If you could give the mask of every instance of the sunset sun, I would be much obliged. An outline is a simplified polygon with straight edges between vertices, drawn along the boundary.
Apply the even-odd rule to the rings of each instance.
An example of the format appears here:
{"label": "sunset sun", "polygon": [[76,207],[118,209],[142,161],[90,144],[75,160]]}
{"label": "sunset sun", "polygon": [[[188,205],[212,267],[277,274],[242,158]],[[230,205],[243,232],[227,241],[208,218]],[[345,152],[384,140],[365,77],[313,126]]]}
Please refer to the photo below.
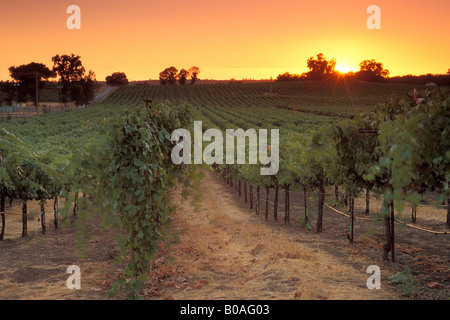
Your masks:
{"label": "sunset sun", "polygon": [[335,70],[343,74],[350,72],[355,72],[356,70],[352,67],[347,65],[341,64],[337,64],[335,68]]}

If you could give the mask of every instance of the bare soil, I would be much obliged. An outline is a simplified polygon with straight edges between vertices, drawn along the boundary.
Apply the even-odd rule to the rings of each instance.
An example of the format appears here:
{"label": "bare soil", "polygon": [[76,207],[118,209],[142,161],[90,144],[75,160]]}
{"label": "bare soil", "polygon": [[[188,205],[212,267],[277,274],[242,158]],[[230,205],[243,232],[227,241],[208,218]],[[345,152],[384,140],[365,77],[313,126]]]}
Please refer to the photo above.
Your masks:
{"label": "bare soil", "polygon": [[[201,183],[202,202],[194,203],[181,197],[181,190],[173,190],[173,199],[177,207],[170,230],[177,236],[170,247],[163,246],[153,261],[147,282],[142,293],[145,299],[268,299],[284,300],[297,299],[354,299],[387,300],[406,299],[388,279],[392,275],[407,268],[411,269],[415,281],[416,299],[448,299],[450,290],[448,235],[438,236],[403,227],[396,229],[397,263],[382,261],[383,230],[381,222],[377,223],[359,221],[355,223],[355,242],[352,246],[347,241],[348,220],[329,209],[325,209],[323,233],[318,233],[298,227],[297,218],[303,211],[297,208],[291,209],[291,220],[288,225],[283,222],[284,211],[281,205],[278,222],[273,221],[271,204],[269,219],[264,219],[263,202],[260,215],[256,215],[236,192],[235,186],[229,187],[216,173],[206,171]],[[112,263],[117,251],[114,232],[101,230],[99,221],[93,221],[91,227],[92,236],[87,245],[87,256],[81,258],[76,246],[76,229],[72,220],[65,229],[54,230],[52,213],[47,213],[47,233],[43,235],[37,221],[39,209],[36,203],[29,203],[28,237],[21,238],[21,205],[15,201],[11,207],[6,206],[6,239],[0,242],[0,299],[125,299],[124,294],[111,297],[107,295],[112,283],[121,272],[121,266]],[[430,207],[418,209],[418,224],[436,229],[443,229],[443,218],[440,213]],[[366,268],[371,265],[379,265],[382,283],[380,290],[368,290]],[[81,290],[68,290],[66,284],[69,275],[66,271],[69,265],[78,265],[81,269]],[[291,192],[291,205],[300,207],[302,203],[300,193]],[[363,200],[358,199],[355,206],[359,216],[362,216]],[[436,282],[439,287],[432,289],[428,287],[429,282]],[[280,204],[284,203],[283,192],[280,192]],[[373,208],[375,212],[377,203],[373,199]],[[52,212],[50,203],[46,210]]]}

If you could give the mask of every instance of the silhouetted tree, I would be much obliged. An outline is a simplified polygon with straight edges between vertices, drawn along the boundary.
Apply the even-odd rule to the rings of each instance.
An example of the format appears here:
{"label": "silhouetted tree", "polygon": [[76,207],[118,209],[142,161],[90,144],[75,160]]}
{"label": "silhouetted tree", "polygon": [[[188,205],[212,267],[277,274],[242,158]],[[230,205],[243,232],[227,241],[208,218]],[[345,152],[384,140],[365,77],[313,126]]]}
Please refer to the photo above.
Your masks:
{"label": "silhouetted tree", "polygon": [[356,72],[356,76],[362,80],[367,81],[381,81],[388,77],[389,77],[389,70],[383,68],[383,64],[375,61],[374,59],[370,60],[364,60],[364,61],[360,63],[360,71]]}
{"label": "silhouetted tree", "polygon": [[116,72],[109,76],[108,76],[105,78],[107,85],[115,86],[119,86],[128,84],[128,80],[126,74],[123,72]]}
{"label": "silhouetted tree", "polygon": [[91,70],[90,70],[87,76],[84,77],[81,83],[83,90],[82,96],[83,98],[82,103],[86,105],[90,103],[94,98],[95,89],[96,77],[95,73]]}
{"label": "silhouetted tree", "polygon": [[276,81],[296,81],[304,79],[305,78],[298,74],[291,74],[288,72],[287,72],[283,74],[279,74],[276,79]]}
{"label": "silhouetted tree", "polygon": [[[13,100],[16,99],[18,87],[16,86],[14,82],[6,81],[7,82],[0,83],[0,85],[1,91],[5,93],[6,94],[6,98],[5,96],[4,99],[7,105],[12,105]],[[0,102],[1,104],[1,100]]]}
{"label": "silhouetted tree", "polygon": [[73,54],[69,55],[57,55],[51,58],[54,64],[53,70],[60,78],[62,85],[62,90],[61,88],[62,96],[62,102],[67,102],[68,91],[69,91],[71,85],[79,84],[82,80],[85,75],[85,69],[82,64],[80,57]]}
{"label": "silhouetted tree", "polygon": [[187,79],[188,78],[190,74],[188,70],[185,69],[181,69],[178,74],[178,80],[179,84],[184,85],[186,83]]}
{"label": "silhouetted tree", "polygon": [[393,83],[403,83],[419,85],[424,85],[431,82],[435,83],[436,85],[445,86],[450,86],[450,74],[437,74],[413,75],[409,74],[404,76],[396,76],[383,80]]}
{"label": "silhouetted tree", "polygon": [[74,83],[70,87],[70,95],[76,106],[84,105],[88,105],[92,100],[94,96],[96,77],[94,72],[90,70],[89,73],[80,80]]}
{"label": "silhouetted tree", "polygon": [[310,80],[319,80],[324,78],[329,75],[333,74],[335,71],[336,61],[334,58],[329,61],[326,59],[322,53],[318,53],[316,57],[317,58],[311,57],[307,60],[307,67],[311,70],[303,75]]}
{"label": "silhouetted tree", "polygon": [[191,78],[191,84],[195,84],[195,81],[196,83],[198,79],[198,75],[200,74],[200,69],[198,67],[194,66],[193,66],[189,69],[189,73]]}
{"label": "silhouetted tree", "polygon": [[44,79],[48,79],[54,77],[54,74],[48,67],[41,63],[32,62],[32,63],[27,64],[16,67],[17,66],[11,66],[9,70],[11,78],[15,80],[20,82],[20,86],[18,88],[19,91],[18,96],[20,101],[26,101],[27,96],[30,96],[35,101],[36,95],[36,75],[37,77],[39,90],[43,88],[44,84],[41,80]]}
{"label": "silhouetted tree", "polygon": [[167,68],[160,73],[159,76],[160,82],[162,85],[167,84],[175,84],[177,79],[177,77],[178,69],[173,66],[172,66],[168,68]]}

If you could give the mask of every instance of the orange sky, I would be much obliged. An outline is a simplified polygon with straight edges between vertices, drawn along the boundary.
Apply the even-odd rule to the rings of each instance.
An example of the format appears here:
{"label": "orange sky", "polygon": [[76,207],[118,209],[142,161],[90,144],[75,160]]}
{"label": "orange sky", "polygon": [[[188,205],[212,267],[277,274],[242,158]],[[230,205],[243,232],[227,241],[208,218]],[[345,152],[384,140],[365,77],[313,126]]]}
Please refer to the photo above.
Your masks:
{"label": "orange sky", "polygon": [[[52,68],[51,57],[57,54],[76,54],[81,56],[86,70],[93,69],[99,81],[115,71],[125,72],[130,80],[157,79],[159,72],[172,65],[180,69],[197,65],[201,70],[200,78],[218,79],[267,78],[286,72],[299,73],[306,71],[306,59],[321,52],[328,58],[336,58],[338,64],[358,70],[360,61],[367,59],[375,59],[383,63],[393,76],[407,74],[446,73],[450,66],[450,0],[332,0],[312,1],[290,0],[130,0],[22,0],[18,1],[0,0],[1,47],[0,52],[0,80],[9,80],[8,67],[33,62],[41,62]],[[68,30],[66,26],[67,15],[66,10],[71,3],[81,7],[81,30]],[[381,9],[381,30],[369,30],[366,26],[367,6],[377,4]]]}

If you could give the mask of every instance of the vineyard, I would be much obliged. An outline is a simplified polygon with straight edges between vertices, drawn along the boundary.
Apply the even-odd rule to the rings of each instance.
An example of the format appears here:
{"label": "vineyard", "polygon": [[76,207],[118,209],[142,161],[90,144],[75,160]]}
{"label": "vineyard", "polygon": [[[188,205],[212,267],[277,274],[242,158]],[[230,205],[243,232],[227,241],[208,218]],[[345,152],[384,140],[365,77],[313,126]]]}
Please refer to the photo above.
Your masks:
{"label": "vineyard", "polygon": [[[36,200],[41,207],[41,232],[46,233],[45,203],[53,201],[53,224],[57,229],[60,222],[75,216],[80,229],[88,227],[93,210],[108,224],[119,228],[123,231],[117,241],[121,247],[121,258],[129,262],[115,288],[125,287],[131,298],[136,297],[147,276],[146,271],[158,249],[158,241],[166,239],[166,227],[171,219],[170,190],[179,181],[186,184],[196,175],[194,168],[173,165],[170,160],[171,141],[170,134],[176,128],[191,128],[192,120],[202,120],[204,129],[278,129],[280,133],[280,170],[275,176],[260,176],[260,165],[213,165],[214,173],[227,189],[234,190],[249,210],[265,220],[321,235],[324,241],[335,242],[334,248],[353,246],[354,250],[365,251],[372,259],[390,261],[398,272],[412,268],[425,288],[430,283],[438,283],[439,293],[427,297],[448,298],[450,284],[448,235],[450,224],[450,154],[449,149],[450,97],[445,88],[429,92],[417,85],[421,98],[414,97],[412,86],[400,84],[366,83],[352,78],[332,77],[325,81],[241,83],[175,86],[134,85],[119,88],[97,105],[84,109],[75,109],[23,119],[0,119],[0,176],[2,224],[0,240],[8,234],[8,208],[6,200],[19,201],[22,207],[22,237],[27,236],[27,202]],[[416,252],[426,257],[415,261]]]}

